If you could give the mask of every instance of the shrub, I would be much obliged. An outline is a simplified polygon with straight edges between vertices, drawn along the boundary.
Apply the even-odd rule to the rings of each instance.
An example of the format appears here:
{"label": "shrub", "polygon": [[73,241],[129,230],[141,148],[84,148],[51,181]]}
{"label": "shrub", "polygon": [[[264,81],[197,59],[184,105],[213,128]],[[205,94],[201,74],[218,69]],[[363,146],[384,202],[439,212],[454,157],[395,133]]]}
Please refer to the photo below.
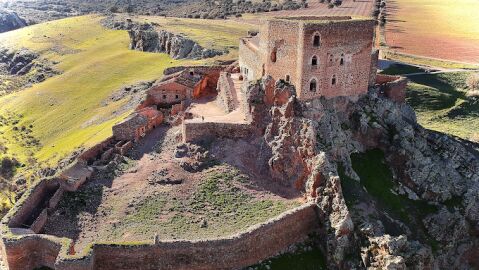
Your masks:
{"label": "shrub", "polygon": [[20,164],[15,158],[10,158],[6,157],[2,159],[0,163],[0,175],[6,178],[10,178],[13,177],[14,173],[15,173],[16,169]]}
{"label": "shrub", "polygon": [[119,10],[117,6],[114,6],[110,7],[109,11],[113,13],[117,13],[118,11]]}
{"label": "shrub", "polygon": [[328,4],[328,8],[334,8],[335,5],[333,3],[329,3],[331,4]]}
{"label": "shrub", "polygon": [[470,91],[472,91],[479,90],[479,73],[473,73],[467,78],[466,83]]}

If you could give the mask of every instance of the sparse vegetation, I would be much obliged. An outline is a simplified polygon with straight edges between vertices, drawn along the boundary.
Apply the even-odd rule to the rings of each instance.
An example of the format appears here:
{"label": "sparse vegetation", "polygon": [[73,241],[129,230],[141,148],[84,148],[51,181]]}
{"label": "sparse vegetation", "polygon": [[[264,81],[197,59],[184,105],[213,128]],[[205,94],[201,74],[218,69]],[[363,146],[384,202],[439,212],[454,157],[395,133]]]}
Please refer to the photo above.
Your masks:
{"label": "sparse vegetation", "polygon": [[[166,193],[161,193],[156,197],[147,199],[133,212],[117,225],[114,233],[121,235],[128,229],[140,235],[147,235],[161,227],[160,233],[164,237],[189,238],[225,236],[243,230],[249,226],[265,221],[296,205],[278,201],[257,199],[248,194],[242,189],[242,185],[250,181],[233,168],[216,169],[212,170],[189,199],[183,200],[172,198]],[[170,218],[163,221],[158,220],[160,213],[169,213]]]}
{"label": "sparse vegetation", "polygon": [[[360,202],[366,202],[371,198],[376,202],[375,206],[380,212],[384,211],[390,216],[402,222],[413,232],[415,238],[428,244],[435,250],[437,246],[437,242],[425,231],[422,221],[427,215],[438,212],[437,207],[422,200],[412,200],[403,195],[398,194],[397,190],[397,185],[393,178],[392,171],[386,163],[384,158],[384,154],[379,148],[362,153],[352,154],[351,159],[353,168],[360,178],[360,183],[344,175],[344,171],[340,165],[339,173],[347,205],[352,209]],[[397,225],[385,223],[387,233],[394,234],[403,229],[396,227]],[[375,219],[380,217],[372,217]],[[363,190],[364,186],[365,192]]]}
{"label": "sparse vegetation", "polygon": [[[176,61],[165,55],[144,53],[128,49],[129,39],[126,31],[105,30],[100,24],[101,16],[85,16],[70,18],[32,26],[0,35],[0,42],[3,47],[10,48],[22,47],[38,53],[44,58],[55,63],[62,74],[48,79],[41,84],[34,84],[31,88],[0,98],[0,157],[13,156],[26,167],[18,168],[17,174],[29,179],[28,183],[33,182],[41,167],[56,166],[57,162],[78,148],[91,146],[111,135],[111,127],[131,112],[118,113],[127,100],[120,100],[103,105],[102,101],[106,99],[114,92],[124,86],[160,78],[165,68],[176,65],[201,64],[205,61]],[[165,27],[177,31],[182,31],[191,38],[201,40],[204,47],[209,48],[214,44],[218,47],[230,47],[231,54],[217,58],[225,60],[234,58],[237,54],[237,39],[245,33],[250,26],[237,23],[226,24],[218,21],[210,21],[192,24],[189,19],[173,19]],[[10,199],[0,198],[6,202]]]}
{"label": "sparse vegetation", "polygon": [[293,251],[289,251],[280,255],[264,261],[256,265],[250,267],[245,269],[266,270],[289,270],[293,269],[312,270],[322,270],[327,269],[326,260],[317,243],[322,239],[317,235],[311,235],[309,239],[305,242],[295,246]]}
{"label": "sparse vegetation", "polygon": [[[479,126],[479,104],[471,93],[471,86],[466,83],[473,73],[463,72],[451,72],[453,73],[431,74],[418,75],[409,77],[410,81],[407,90],[407,102],[414,108],[420,124],[427,128],[447,133],[467,139],[476,140],[477,135],[477,131],[475,127]],[[383,74],[405,74],[421,72],[419,68],[402,64],[400,65],[394,65],[384,71]]]}
{"label": "sparse vegetation", "polygon": [[425,72],[425,70],[421,68],[415,66],[403,64],[393,64],[381,72],[381,74],[391,75],[395,75],[402,74],[400,75],[415,73]]}

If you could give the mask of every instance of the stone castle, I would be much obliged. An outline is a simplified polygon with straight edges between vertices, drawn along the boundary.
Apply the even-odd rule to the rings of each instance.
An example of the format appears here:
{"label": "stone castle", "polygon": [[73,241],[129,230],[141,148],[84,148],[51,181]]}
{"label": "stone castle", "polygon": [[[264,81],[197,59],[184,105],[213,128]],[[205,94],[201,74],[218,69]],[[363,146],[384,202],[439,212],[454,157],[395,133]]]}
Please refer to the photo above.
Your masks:
{"label": "stone castle", "polygon": [[239,65],[243,76],[249,80],[255,80],[267,75],[271,76],[274,80],[283,80],[295,86],[297,96],[301,101],[318,97],[354,96],[366,93],[369,86],[375,84],[377,53],[373,49],[374,19],[354,19],[350,17],[286,17],[269,20],[261,26],[260,32],[240,40],[240,48]]}
{"label": "stone castle", "polygon": [[[232,269],[244,267],[268,258],[300,241],[318,225],[317,204],[308,203],[269,221],[227,238],[196,241],[156,241],[139,244],[102,244],[92,243],[88,250],[76,251],[73,240],[42,234],[42,229],[65,192],[75,191],[90,179],[91,175],[112,160],[114,155],[124,155],[149,132],[165,122],[171,125],[182,125],[182,140],[188,143],[207,136],[234,139],[247,137],[256,132],[254,125],[257,113],[254,109],[249,83],[264,77],[295,90],[298,101],[306,101],[320,97],[330,98],[344,96],[353,99],[367,92],[369,87],[378,87],[384,96],[399,102],[404,101],[406,79],[392,76],[376,76],[377,51],[373,49],[374,20],[345,17],[298,17],[271,19],[261,26],[260,32],[241,39],[239,47],[239,62],[209,67],[188,67],[168,69],[164,78],[150,89],[143,101],[129,118],[113,127],[113,136],[93,147],[80,155],[75,163],[54,177],[43,180],[30,189],[1,222],[2,237],[0,247],[3,260],[9,270],[28,270],[44,266],[56,269],[72,269],[81,270],[104,269]],[[268,89],[263,98],[265,104],[286,104],[293,96],[289,93]],[[229,256],[217,256],[218,251]]]}

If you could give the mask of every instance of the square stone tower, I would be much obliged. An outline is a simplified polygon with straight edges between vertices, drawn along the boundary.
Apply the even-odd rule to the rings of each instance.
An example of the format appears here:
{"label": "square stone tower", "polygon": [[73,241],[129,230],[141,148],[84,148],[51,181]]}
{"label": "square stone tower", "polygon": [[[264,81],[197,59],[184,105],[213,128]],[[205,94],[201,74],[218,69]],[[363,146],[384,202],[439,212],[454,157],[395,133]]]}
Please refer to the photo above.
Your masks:
{"label": "square stone tower", "polygon": [[292,17],[276,18],[268,20],[262,24],[258,35],[240,39],[240,49],[239,64],[244,77],[249,80],[258,79],[266,75],[270,75],[276,80],[283,80],[295,85],[298,98],[304,100],[323,96],[328,98],[338,96],[356,96],[366,92],[376,71],[374,67],[377,60],[377,52],[373,50],[373,43],[375,23],[374,19],[353,18],[345,16],[338,17]]}

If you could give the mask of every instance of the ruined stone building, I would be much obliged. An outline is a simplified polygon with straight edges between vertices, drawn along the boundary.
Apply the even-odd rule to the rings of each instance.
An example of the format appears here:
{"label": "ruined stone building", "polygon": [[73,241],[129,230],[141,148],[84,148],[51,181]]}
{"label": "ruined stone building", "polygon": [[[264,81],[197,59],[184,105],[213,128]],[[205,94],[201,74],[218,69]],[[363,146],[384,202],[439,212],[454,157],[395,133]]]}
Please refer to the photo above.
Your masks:
{"label": "ruined stone building", "polygon": [[377,51],[373,49],[374,26],[375,22],[371,19],[360,19],[344,16],[340,17],[290,17],[270,19],[261,26],[259,34],[240,39],[239,54],[239,65],[244,78],[248,80],[256,80],[268,74],[276,80],[283,80],[295,86],[298,98],[304,100],[322,96],[326,97],[345,96],[356,96],[367,92],[369,86],[375,83]]}
{"label": "ruined stone building", "polygon": [[126,119],[120,123],[112,127],[113,137],[118,140],[132,141],[136,141],[145,135],[149,131],[155,128],[160,125],[163,121],[163,114],[159,111],[152,107],[147,107],[134,112]]}

